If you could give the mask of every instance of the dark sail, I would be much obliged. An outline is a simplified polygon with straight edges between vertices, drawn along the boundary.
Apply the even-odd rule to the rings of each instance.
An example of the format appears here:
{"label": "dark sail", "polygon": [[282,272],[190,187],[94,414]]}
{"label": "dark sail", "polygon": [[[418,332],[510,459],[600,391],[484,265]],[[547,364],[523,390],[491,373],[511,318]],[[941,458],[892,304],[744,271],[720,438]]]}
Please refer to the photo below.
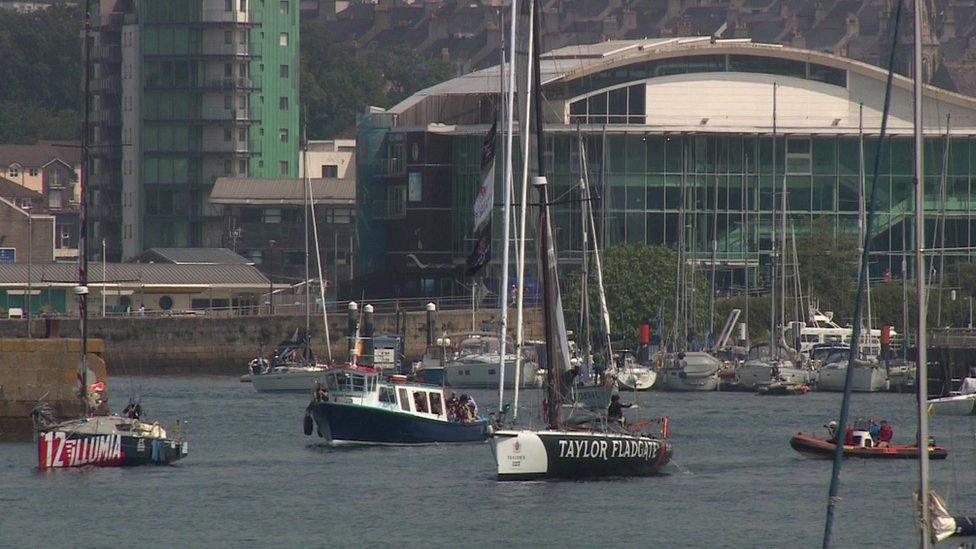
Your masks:
{"label": "dark sail", "polygon": [[491,217],[494,199],[495,161],[495,146],[497,127],[497,120],[491,126],[483,141],[481,151],[481,166],[482,182],[474,203],[475,246],[466,261],[467,273],[471,275],[476,273],[490,261],[492,233],[491,228]]}

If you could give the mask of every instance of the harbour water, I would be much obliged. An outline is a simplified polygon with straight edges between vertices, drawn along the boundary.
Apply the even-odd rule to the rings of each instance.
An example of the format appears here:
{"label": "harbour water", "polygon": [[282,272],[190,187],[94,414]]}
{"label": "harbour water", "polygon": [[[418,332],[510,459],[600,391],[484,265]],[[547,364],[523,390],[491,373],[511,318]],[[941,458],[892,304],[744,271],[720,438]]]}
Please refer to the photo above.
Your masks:
{"label": "harbour water", "polygon": [[[405,447],[330,447],[302,434],[301,420],[308,396],[259,394],[232,378],[115,378],[113,403],[124,403],[126,388],[141,386],[143,406],[155,417],[186,419],[191,455],[171,467],[38,471],[32,443],[0,443],[0,547],[101,547],[128,545],[193,547],[202,546],[468,546],[818,547],[822,533],[831,463],[803,458],[787,445],[791,433],[816,430],[839,410],[840,394],[816,393],[794,397],[762,397],[740,393],[642,393],[636,417],[670,416],[675,452],[668,474],[651,478],[610,481],[499,483],[494,478],[494,463],[488,444]],[[912,492],[917,481],[916,461],[846,461],[834,537],[838,547],[907,547],[915,544]],[[976,513],[976,419],[938,416],[932,420],[933,435],[951,452],[946,462],[932,462],[933,483],[956,512]],[[896,442],[908,442],[914,435],[913,395],[893,394],[854,395],[853,416],[889,419],[893,423]],[[496,392],[473,391],[482,409],[494,404]],[[524,401],[525,414],[538,410],[539,394],[530,390]]]}

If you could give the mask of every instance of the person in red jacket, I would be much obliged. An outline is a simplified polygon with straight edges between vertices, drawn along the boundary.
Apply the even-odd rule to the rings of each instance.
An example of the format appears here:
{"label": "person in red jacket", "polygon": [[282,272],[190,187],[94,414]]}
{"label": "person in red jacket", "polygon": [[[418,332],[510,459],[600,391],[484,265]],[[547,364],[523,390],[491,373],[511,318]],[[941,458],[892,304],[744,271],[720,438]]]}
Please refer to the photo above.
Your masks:
{"label": "person in red jacket", "polygon": [[853,430],[852,426],[847,425],[845,429],[844,440],[844,445],[854,445],[854,441]]}
{"label": "person in red jacket", "polygon": [[893,431],[891,427],[886,420],[882,420],[880,426],[878,437],[877,447],[889,447],[893,436]]}

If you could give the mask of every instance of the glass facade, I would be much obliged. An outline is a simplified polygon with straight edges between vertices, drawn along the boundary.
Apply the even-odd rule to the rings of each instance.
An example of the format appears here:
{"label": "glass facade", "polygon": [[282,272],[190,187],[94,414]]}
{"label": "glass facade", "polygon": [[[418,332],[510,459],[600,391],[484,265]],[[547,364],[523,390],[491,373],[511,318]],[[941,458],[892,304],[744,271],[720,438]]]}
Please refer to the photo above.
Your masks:
{"label": "glass facade", "polygon": [[[856,234],[861,181],[858,136],[789,136],[776,139],[776,179],[781,185],[774,185],[773,138],[739,134],[583,133],[590,184],[598,200],[593,204],[603,247],[623,242],[677,246],[680,215],[684,214],[687,246],[702,259],[710,259],[713,235],[717,243],[716,259],[725,266],[724,285],[741,284],[746,260],[766,266],[770,255],[774,207],[778,213],[783,177],[786,184],[787,230],[799,236],[808,231],[814,220],[828,219],[834,231]],[[931,249],[941,219],[945,221],[945,247],[951,250],[969,247],[976,230],[973,208],[976,203],[976,138],[952,138],[945,156],[945,138],[926,138],[925,155],[926,175],[927,243]],[[901,252],[912,249],[913,183],[911,137],[892,137],[884,147],[879,164],[874,225],[872,231],[872,277],[901,274]],[[547,164],[550,178],[557,244],[561,260],[571,263],[581,255],[581,225],[578,188],[581,170],[576,135],[556,132],[547,141]],[[464,258],[471,246],[471,204],[479,182],[478,163],[481,136],[454,137],[455,216],[453,226],[456,257]],[[864,138],[865,186],[870,192],[877,138]],[[501,210],[496,208],[494,261],[500,261]],[[496,204],[502,204],[501,169],[496,178]],[[949,251],[946,258],[971,256],[969,251]],[[945,200],[941,200],[943,161],[946,165]]]}

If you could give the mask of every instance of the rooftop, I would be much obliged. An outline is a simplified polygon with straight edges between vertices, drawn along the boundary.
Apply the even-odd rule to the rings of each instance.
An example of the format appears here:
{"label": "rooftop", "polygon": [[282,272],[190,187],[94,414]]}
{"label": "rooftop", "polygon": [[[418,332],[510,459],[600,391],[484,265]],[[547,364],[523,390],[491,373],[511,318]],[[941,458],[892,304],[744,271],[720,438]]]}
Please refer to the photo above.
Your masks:
{"label": "rooftop", "polygon": [[58,159],[69,165],[74,166],[79,164],[81,160],[81,151],[79,142],[66,141],[62,142],[46,141],[41,141],[33,145],[20,145],[0,144],[0,166],[8,166],[16,163],[24,167],[41,167],[49,163],[53,160]]}
{"label": "rooftop", "polygon": [[[91,263],[89,270],[89,285],[96,286],[103,284],[131,287],[222,287],[267,289],[269,281],[256,267],[241,264],[229,265],[174,264],[162,263]],[[31,266],[31,283],[40,286],[72,287],[78,284],[78,266],[74,263],[36,263]],[[0,287],[20,287],[27,283],[28,265],[24,263],[0,263]]]}
{"label": "rooftop", "polygon": [[[208,201],[217,204],[256,205],[302,205],[305,201],[305,184],[303,179],[265,179],[222,177],[217,179]],[[355,183],[349,180],[326,178],[309,179],[311,190],[311,197],[316,204],[354,206],[356,199]]]}
{"label": "rooftop", "polygon": [[226,248],[150,248],[135,258],[134,262],[146,264],[155,263],[166,263],[178,265],[255,265],[252,261]]}

